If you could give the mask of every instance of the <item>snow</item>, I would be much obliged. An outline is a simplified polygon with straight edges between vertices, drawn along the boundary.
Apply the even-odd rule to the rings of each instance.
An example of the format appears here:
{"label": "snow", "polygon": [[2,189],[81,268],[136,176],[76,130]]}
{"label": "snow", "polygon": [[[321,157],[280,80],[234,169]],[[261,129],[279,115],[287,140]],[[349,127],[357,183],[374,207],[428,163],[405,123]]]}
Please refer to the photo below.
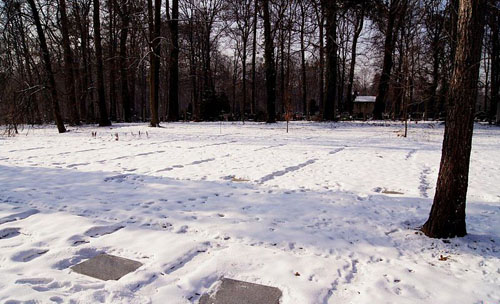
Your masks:
{"label": "snow", "polygon": [[[285,124],[226,123],[166,123],[163,128],[149,128],[144,124],[116,124],[112,128],[80,127],[59,135],[54,127],[27,128],[17,137],[0,137],[0,302],[30,301],[44,303],[197,303],[201,294],[214,290],[219,279],[224,277],[277,287],[283,291],[282,303],[500,303],[500,298],[500,203],[500,128],[476,125],[471,162],[467,208],[468,236],[446,240],[428,239],[417,230],[427,218],[432,203],[441,153],[443,126],[435,123],[409,124],[409,138],[402,138],[403,126],[398,123],[291,123],[287,134]],[[139,261],[144,265],[117,281],[101,281],[75,273],[69,267],[103,252]]]}

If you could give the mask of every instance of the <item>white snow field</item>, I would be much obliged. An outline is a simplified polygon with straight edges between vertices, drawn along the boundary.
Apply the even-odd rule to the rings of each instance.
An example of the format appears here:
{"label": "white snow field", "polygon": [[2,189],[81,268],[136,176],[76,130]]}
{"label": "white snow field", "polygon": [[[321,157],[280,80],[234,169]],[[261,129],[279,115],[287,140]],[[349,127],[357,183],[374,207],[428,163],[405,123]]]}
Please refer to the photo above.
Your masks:
{"label": "white snow field", "polygon": [[[226,123],[165,123],[163,128],[150,128],[145,124],[116,124],[112,128],[80,127],[60,135],[54,127],[26,128],[17,137],[0,137],[0,303],[197,303],[201,294],[215,290],[218,280],[224,277],[277,287],[283,292],[281,304],[352,303],[500,303],[500,128],[476,125],[473,144],[467,207],[468,236],[446,240],[428,239],[417,230],[426,221],[431,206],[438,172],[444,126],[431,123],[410,123],[409,138],[403,138],[401,123],[292,123],[288,135],[284,124]],[[140,268],[116,281],[102,281],[73,272],[69,267],[103,252],[144,263]]]}

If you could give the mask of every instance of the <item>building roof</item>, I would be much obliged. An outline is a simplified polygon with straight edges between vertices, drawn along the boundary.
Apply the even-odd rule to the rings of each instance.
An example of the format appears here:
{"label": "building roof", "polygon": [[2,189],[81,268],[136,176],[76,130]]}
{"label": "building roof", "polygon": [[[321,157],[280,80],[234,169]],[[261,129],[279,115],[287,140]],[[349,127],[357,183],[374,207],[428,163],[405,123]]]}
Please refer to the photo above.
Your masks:
{"label": "building roof", "polygon": [[363,103],[374,103],[376,99],[376,96],[357,96],[354,101],[354,102]]}

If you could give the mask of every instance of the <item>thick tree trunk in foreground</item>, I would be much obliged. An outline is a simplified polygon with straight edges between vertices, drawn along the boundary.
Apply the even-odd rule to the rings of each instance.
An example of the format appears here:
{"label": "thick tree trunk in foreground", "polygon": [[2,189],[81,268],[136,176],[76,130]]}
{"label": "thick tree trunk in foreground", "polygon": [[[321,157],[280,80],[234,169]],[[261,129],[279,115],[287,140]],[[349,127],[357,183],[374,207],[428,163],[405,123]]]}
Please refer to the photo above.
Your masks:
{"label": "thick tree trunk in foreground", "polygon": [[44,62],[45,67],[51,96],[51,105],[52,103],[54,117],[59,133],[63,133],[67,131],[66,130],[61,116],[60,111],[55,80],[51,65],[51,61],[45,36],[40,20],[39,14],[34,0],[28,0],[31,9],[39,40],[40,46],[42,53],[42,58]]}
{"label": "thick tree trunk in foreground", "polygon": [[177,121],[179,118],[179,99],[178,95],[179,91],[179,34],[178,25],[179,11],[178,0],[173,0],[172,5],[172,9],[171,20],[169,21],[171,37],[170,60],[170,64],[169,68],[170,70],[169,89],[168,112],[168,121]]}
{"label": "thick tree trunk in foreground", "polygon": [[99,115],[99,126],[110,126],[111,122],[108,117],[108,112],[107,112],[105,96],[104,75],[103,59],[101,39],[100,24],[100,5],[99,0],[93,0],[94,12],[93,18],[94,30],[94,40],[96,56],[97,66],[96,64],[97,82],[98,97]]}
{"label": "thick tree trunk in foreground", "polygon": [[274,49],[273,40],[271,32],[270,16],[269,9],[269,0],[262,0],[263,6],[264,31],[265,41],[265,56],[266,85],[267,97],[267,123],[276,123],[275,113],[276,91],[276,72],[274,58]]}
{"label": "thick tree trunk in foreground", "polygon": [[479,72],[482,42],[484,27],[485,0],[460,0],[458,27],[458,37],[453,74],[450,85],[449,101],[440,168],[434,200],[429,218],[421,229],[427,236],[437,238],[445,238],[466,235],[465,213],[469,166],[473,129],[475,104],[477,97],[477,87]]}

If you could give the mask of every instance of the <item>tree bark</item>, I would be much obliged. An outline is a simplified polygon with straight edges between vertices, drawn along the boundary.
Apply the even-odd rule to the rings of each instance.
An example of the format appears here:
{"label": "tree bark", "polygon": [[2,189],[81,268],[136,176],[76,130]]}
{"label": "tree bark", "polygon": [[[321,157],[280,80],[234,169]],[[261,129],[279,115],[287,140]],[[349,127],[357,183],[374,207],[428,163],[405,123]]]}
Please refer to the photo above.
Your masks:
{"label": "tree bark", "polygon": [[67,14],[66,0],[59,0],[59,9],[61,17],[61,27],[63,50],[64,54],[65,68],[65,80],[66,88],[69,92],[66,92],[67,102],[70,111],[71,121],[72,125],[80,125],[80,120],[76,101],[77,99],[75,86],[74,67],[73,56],[70,43],[69,34],[69,24]]}
{"label": "tree bark", "polygon": [[267,123],[275,123],[276,121],[275,111],[276,93],[276,72],[274,58],[274,46],[271,29],[269,6],[269,0],[262,0],[263,8],[264,31],[265,41],[265,53],[264,55],[265,59],[266,81],[267,103]]}
{"label": "tree bark", "polygon": [[116,59],[115,57],[116,53],[116,49],[115,26],[115,12],[116,8],[115,5],[114,0],[108,0],[109,18],[109,36],[108,57],[109,80],[108,78],[109,85],[109,98],[110,110],[109,112],[110,120],[113,121],[117,120],[116,91]]}
{"label": "tree bark", "polygon": [[[73,4],[73,8],[75,19],[80,35],[80,47],[81,65],[78,69],[79,73],[75,73],[79,81],[79,89],[80,115],[81,118],[85,118],[86,123],[93,122],[95,118],[92,111],[87,111],[88,88],[90,82],[91,68],[89,62],[89,49],[88,45],[89,37],[89,23],[88,18],[89,7],[83,8],[76,0]],[[88,104],[93,107],[93,101]]]}
{"label": "tree bark", "polygon": [[348,112],[352,115],[354,97],[352,92],[353,90],[354,76],[356,61],[357,52],[356,54],[357,47],[357,43],[360,35],[363,28],[364,20],[364,8],[361,8],[356,20],[355,27],[355,31],[353,37],[351,56],[348,85],[347,92],[347,102],[346,106]]}
{"label": "tree bark", "polygon": [[51,64],[51,60],[50,55],[46,41],[45,35],[41,24],[39,14],[34,0],[26,0],[29,4],[31,9],[39,40],[41,50],[42,54],[42,58],[45,66],[47,76],[48,84],[51,96],[51,101],[52,109],[56,125],[59,133],[63,133],[67,131],[66,130],[61,116],[59,105],[55,79]]}
{"label": "tree bark", "polygon": [[324,99],[325,95],[324,91],[325,87],[324,78],[325,63],[324,48],[324,19],[322,11],[320,14],[319,20],[319,98],[318,105],[320,110],[320,114],[324,113],[323,112],[324,104]]}
{"label": "tree bark", "polygon": [[338,52],[337,37],[337,5],[334,1],[326,0],[322,0],[323,9],[325,14],[326,24],[326,30],[327,40],[326,49],[327,61],[326,78],[327,82],[326,99],[324,103],[323,120],[330,121],[336,120],[337,92],[337,65],[338,57],[337,50]]}
{"label": "tree bark", "polygon": [[307,100],[307,72],[306,68],[305,47],[305,29],[306,17],[305,4],[303,0],[300,3],[301,14],[300,31],[300,49],[301,59],[302,93],[302,110],[308,120],[309,118],[309,110]]}
{"label": "tree bark", "polygon": [[440,168],[434,200],[429,218],[421,229],[427,236],[435,238],[445,238],[466,235],[466,227],[465,216],[467,188],[474,119],[474,112],[477,99],[477,88],[479,73],[482,41],[484,30],[485,0],[460,0],[460,5],[458,23],[457,47],[455,52],[454,69],[450,85],[449,100]]}
{"label": "tree bark", "polygon": [[[500,82],[500,35],[499,31],[500,13],[497,8],[493,8],[490,17],[491,39],[491,88],[490,101],[491,99],[489,118],[490,123],[497,122],[495,123],[500,125],[500,96],[499,92]],[[495,122],[494,118],[496,114],[496,120]]]}
{"label": "tree bark", "polygon": [[243,47],[241,59],[242,63],[242,99],[240,109],[241,116],[241,120],[244,121],[245,115],[245,109],[247,102],[247,84],[246,79],[247,69],[246,64],[247,66],[247,46],[248,42],[247,41],[248,37],[243,37]]}
{"label": "tree bark", "polygon": [[388,10],[388,21],[385,35],[384,50],[384,56],[383,67],[378,88],[378,92],[375,103],[373,114],[374,119],[382,119],[385,111],[385,105],[386,105],[392,66],[393,66],[393,55],[395,44],[395,35],[398,31],[395,27],[396,19],[398,16],[400,4],[401,0],[391,0],[389,9]]}
{"label": "tree bark", "polygon": [[[168,112],[168,121],[177,121],[179,118],[179,32],[178,27],[179,11],[178,0],[172,0],[172,9],[171,20],[169,21],[171,37],[170,56],[170,63],[169,70],[170,68],[169,89]],[[167,0],[167,5],[169,0]]]}
{"label": "tree bark", "polygon": [[259,0],[254,0],[253,32],[252,53],[252,86],[251,109],[251,113],[252,115],[256,113],[256,64],[257,42],[257,17],[258,7]]}
{"label": "tree bark", "polygon": [[100,25],[100,5],[99,0],[93,0],[94,11],[93,12],[94,36],[94,40],[96,56],[96,61],[97,85],[98,95],[99,117],[99,126],[110,126],[111,122],[108,117],[108,112],[107,112],[105,96],[104,76],[103,59],[101,38]]}
{"label": "tree bark", "polygon": [[160,12],[161,0],[154,0],[154,10],[153,7],[152,0],[148,0],[148,15],[150,38],[150,44],[151,48],[150,53],[150,77],[149,81],[150,85],[150,97],[149,95],[151,117],[150,124],[151,127],[159,127],[159,122],[158,110],[159,102],[159,76],[160,54],[160,46],[159,42],[161,17]]}
{"label": "tree bark", "polygon": [[119,42],[119,58],[120,80],[120,87],[121,99],[123,110],[123,114],[125,122],[132,122],[132,109],[130,96],[129,89],[129,85],[127,63],[127,42],[129,30],[130,20],[130,8],[129,3],[125,3],[121,9],[118,4],[117,0],[114,1],[115,6],[119,13],[121,21],[121,28]]}

